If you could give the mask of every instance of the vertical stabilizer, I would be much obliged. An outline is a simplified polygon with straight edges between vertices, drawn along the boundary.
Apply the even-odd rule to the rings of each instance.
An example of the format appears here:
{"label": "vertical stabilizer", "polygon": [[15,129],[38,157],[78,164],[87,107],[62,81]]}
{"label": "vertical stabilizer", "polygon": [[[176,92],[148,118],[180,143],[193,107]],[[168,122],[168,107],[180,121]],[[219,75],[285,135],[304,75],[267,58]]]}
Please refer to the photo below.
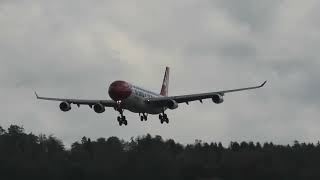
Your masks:
{"label": "vertical stabilizer", "polygon": [[169,79],[170,68],[168,67],[166,67],[166,69],[163,81],[162,88],[160,94],[160,95],[164,96],[168,96]]}

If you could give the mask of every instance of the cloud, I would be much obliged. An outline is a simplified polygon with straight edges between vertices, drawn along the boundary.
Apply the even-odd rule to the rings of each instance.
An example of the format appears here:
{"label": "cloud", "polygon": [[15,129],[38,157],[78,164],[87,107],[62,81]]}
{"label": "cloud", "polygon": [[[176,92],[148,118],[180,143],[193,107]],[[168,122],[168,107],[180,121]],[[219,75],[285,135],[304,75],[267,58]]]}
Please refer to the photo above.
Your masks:
{"label": "cloud", "polygon": [[[70,1],[34,2],[0,1],[0,51],[1,113],[4,117],[0,122],[2,126],[18,123],[33,132],[54,134],[70,143],[84,135],[95,138],[102,136],[119,136],[127,139],[133,136],[149,133],[162,135],[166,138],[174,138],[185,143],[198,139],[220,141],[226,143],[231,140],[273,141],[280,143],[290,143],[294,140],[317,142],[319,135],[315,128],[320,125],[316,119],[320,114],[316,109],[319,105],[318,85],[320,64],[317,51],[320,44],[318,16],[318,1],[303,2],[295,0],[267,1],[259,2],[251,0],[240,1],[163,1],[159,2],[143,1]],[[99,116],[86,107],[75,108],[69,113],[60,113],[57,103],[36,101],[33,96],[34,89],[44,95],[62,97],[87,98],[108,98],[106,89],[113,80],[122,79],[158,92],[160,88],[164,67],[168,65],[172,67],[170,90],[171,95],[213,91],[255,85],[268,78],[269,82],[265,88],[255,91],[231,94],[227,94],[225,103],[218,106],[209,101],[204,104],[194,102],[189,105],[181,105],[178,110],[168,112],[171,119],[170,125],[162,126],[155,115],[146,123],[139,122],[138,116],[128,112],[129,126],[125,128],[117,126],[116,119],[117,113],[111,109]]]}

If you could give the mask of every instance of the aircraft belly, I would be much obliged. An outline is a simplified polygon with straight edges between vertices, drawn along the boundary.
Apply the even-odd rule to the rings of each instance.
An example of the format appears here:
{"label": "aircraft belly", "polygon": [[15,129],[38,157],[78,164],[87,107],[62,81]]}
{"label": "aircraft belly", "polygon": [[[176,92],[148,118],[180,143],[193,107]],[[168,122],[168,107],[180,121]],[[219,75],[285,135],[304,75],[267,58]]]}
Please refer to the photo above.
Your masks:
{"label": "aircraft belly", "polygon": [[161,108],[152,107],[148,105],[144,102],[144,99],[138,96],[132,95],[126,99],[123,103],[124,103],[124,109],[126,109],[134,113],[141,113],[156,114],[160,114],[162,112]]}

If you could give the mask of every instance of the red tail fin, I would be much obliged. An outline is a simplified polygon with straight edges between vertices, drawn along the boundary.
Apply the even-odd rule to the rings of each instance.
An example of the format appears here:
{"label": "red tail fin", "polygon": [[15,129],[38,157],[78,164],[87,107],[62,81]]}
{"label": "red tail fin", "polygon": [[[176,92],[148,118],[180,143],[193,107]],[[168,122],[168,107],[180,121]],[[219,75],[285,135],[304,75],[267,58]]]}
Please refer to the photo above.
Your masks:
{"label": "red tail fin", "polygon": [[166,69],[163,81],[162,88],[160,94],[160,95],[164,96],[168,96],[169,79],[170,68],[168,67],[166,67]]}

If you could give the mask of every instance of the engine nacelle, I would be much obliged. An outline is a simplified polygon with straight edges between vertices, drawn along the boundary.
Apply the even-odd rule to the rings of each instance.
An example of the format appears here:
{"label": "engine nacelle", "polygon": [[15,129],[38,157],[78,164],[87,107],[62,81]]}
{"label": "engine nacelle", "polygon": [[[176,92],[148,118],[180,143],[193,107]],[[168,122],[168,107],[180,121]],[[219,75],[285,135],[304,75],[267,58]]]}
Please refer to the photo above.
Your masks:
{"label": "engine nacelle", "polygon": [[178,103],[176,101],[172,100],[170,100],[167,105],[168,108],[172,110],[178,108]]}
{"label": "engine nacelle", "polygon": [[71,106],[70,103],[66,102],[61,102],[59,106],[61,111],[66,112],[70,110],[71,110]]}
{"label": "engine nacelle", "polygon": [[105,112],[105,107],[101,104],[95,104],[93,107],[94,111],[97,113],[101,113]]}
{"label": "engine nacelle", "polygon": [[212,101],[217,104],[223,103],[224,101],[224,99],[222,95],[218,94],[217,94],[212,97]]}

